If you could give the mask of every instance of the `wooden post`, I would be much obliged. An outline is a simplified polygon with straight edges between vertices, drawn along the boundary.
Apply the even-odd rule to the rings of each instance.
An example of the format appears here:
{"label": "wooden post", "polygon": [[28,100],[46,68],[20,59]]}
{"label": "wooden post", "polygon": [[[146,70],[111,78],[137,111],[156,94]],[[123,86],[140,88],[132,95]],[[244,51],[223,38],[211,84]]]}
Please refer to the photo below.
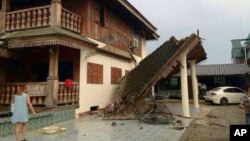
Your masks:
{"label": "wooden post", "polygon": [[50,25],[53,26],[61,26],[61,17],[62,11],[61,0],[52,0],[51,5],[51,21]]}
{"label": "wooden post", "polygon": [[55,107],[57,106],[58,96],[58,84],[59,86],[58,70],[59,52],[59,48],[58,46],[49,49],[49,58],[50,56],[49,65],[49,75],[47,79],[48,91],[48,93],[46,99],[46,107]]}
{"label": "wooden post", "polygon": [[1,18],[0,23],[0,33],[4,33],[6,30],[6,17],[8,10],[9,12],[9,7],[10,3],[9,0],[2,0],[2,7],[0,7],[0,20]]}

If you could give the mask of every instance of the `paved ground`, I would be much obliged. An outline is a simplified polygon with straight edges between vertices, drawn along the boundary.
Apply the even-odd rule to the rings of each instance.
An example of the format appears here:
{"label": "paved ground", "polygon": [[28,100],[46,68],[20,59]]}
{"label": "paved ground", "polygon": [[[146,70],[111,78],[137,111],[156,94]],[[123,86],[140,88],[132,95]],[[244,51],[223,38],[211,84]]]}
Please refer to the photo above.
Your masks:
{"label": "paved ground", "polygon": [[[207,105],[203,103],[200,105],[201,107],[198,114],[197,113],[198,110],[194,108],[190,105],[191,114],[195,118],[189,119],[178,117],[175,118],[182,120],[187,129],[179,130],[174,129],[172,125],[152,125],[144,123],[140,123],[136,120],[101,120],[97,115],[88,116],[81,118],[57,124],[57,126],[61,127],[65,127],[68,129],[64,132],[59,132],[56,134],[45,134],[42,129],[35,130],[28,133],[28,137],[29,141],[85,141],[83,140],[92,141],[160,141],[179,141],[177,140],[186,141],[229,141],[229,124],[244,124],[244,110],[238,108],[238,105],[229,105],[225,106],[213,105]],[[168,106],[173,113],[177,115],[181,114],[181,102],[168,103]],[[9,136],[7,137],[2,137],[0,140],[3,141],[12,141],[14,136]],[[112,126],[112,122],[116,122],[116,126]]]}
{"label": "paved ground", "polygon": [[[35,130],[28,133],[28,137],[29,141],[85,141],[83,140],[90,141],[99,141],[97,140],[104,141],[177,141],[181,136],[184,132],[186,128],[182,130],[177,130],[173,128],[173,125],[154,125],[143,123],[139,123],[138,120],[101,120],[97,115],[91,115],[93,116],[88,116],[81,118],[57,124],[57,126],[61,127],[65,127],[67,128],[66,132],[60,132],[56,134],[45,134],[42,129]],[[170,103],[169,106],[170,110],[175,114],[179,115],[181,112],[181,107],[180,103]],[[177,120],[182,120],[183,124],[187,127],[191,123],[192,119],[188,119],[179,117],[176,117]],[[12,141],[14,137],[13,136],[9,136],[0,139],[2,141]],[[195,114],[197,111],[190,105],[191,114]],[[112,126],[112,122],[116,122],[116,126]]]}
{"label": "paved ground", "polygon": [[237,124],[244,124],[245,122],[245,116],[244,109],[240,109],[238,105],[228,105],[224,106],[216,105],[207,105],[203,104],[201,109],[198,115],[192,122],[189,128],[186,130],[181,139],[181,141],[229,141],[230,139],[229,140],[230,125]]}

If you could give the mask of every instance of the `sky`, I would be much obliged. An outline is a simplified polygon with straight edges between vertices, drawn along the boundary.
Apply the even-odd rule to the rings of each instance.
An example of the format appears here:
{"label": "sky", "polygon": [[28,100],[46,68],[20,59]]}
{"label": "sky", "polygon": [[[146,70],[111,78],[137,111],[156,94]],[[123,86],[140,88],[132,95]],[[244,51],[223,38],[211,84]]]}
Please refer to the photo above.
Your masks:
{"label": "sky", "polygon": [[172,36],[174,36],[178,39],[188,36],[192,33],[196,33],[199,28],[200,37],[204,38],[203,42],[203,46],[207,54],[208,59],[202,62],[202,64],[225,64],[232,63],[231,58],[231,40],[234,39],[246,38],[249,33],[250,35],[250,0],[127,0],[157,28],[157,32],[161,37],[157,40],[147,42],[147,50],[149,54]]}

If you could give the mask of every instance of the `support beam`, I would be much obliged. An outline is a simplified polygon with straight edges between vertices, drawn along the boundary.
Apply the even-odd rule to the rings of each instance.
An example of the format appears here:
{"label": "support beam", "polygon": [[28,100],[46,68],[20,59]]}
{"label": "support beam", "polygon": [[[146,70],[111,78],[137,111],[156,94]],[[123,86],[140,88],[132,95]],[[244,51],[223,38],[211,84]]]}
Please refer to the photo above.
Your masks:
{"label": "support beam", "polygon": [[195,67],[195,62],[197,61],[193,60],[192,60],[190,61],[189,62],[191,70],[192,85],[193,91],[193,97],[194,105],[197,109],[199,107],[198,94],[198,86]]}
{"label": "support beam", "polygon": [[191,117],[190,115],[189,106],[188,91],[187,75],[187,56],[184,52],[180,58],[180,63],[181,63],[180,67],[181,77],[181,86],[182,102],[183,116],[186,117]]}
{"label": "support beam", "polygon": [[59,86],[58,80],[59,82],[58,74],[58,70],[59,52],[59,48],[57,45],[56,47],[50,48],[49,51],[49,58],[50,56],[49,65],[49,75],[47,79],[48,91],[46,98],[46,107],[55,107],[57,106],[58,94],[58,84]]}

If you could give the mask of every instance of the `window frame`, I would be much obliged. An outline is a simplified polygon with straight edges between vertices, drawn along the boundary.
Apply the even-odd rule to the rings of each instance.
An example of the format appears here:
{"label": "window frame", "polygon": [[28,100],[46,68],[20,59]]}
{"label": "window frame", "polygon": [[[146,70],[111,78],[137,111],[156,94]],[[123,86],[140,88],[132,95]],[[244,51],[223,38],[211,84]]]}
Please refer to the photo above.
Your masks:
{"label": "window frame", "polygon": [[[119,84],[119,81],[122,77],[122,69],[117,67],[111,67],[111,84],[115,85]],[[115,74],[114,74],[112,73],[117,73]],[[118,73],[120,74],[116,74]]]}
{"label": "window frame", "polygon": [[87,84],[103,84],[103,71],[104,73],[103,68],[104,68],[103,65],[95,63],[89,62],[87,62]]}

